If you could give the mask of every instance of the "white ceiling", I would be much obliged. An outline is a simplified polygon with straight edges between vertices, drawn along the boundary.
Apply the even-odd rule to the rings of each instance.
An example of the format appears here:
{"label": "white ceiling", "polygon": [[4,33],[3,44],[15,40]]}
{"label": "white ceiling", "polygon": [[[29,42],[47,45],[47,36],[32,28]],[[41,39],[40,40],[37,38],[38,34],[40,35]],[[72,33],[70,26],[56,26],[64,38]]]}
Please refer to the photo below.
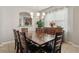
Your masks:
{"label": "white ceiling", "polygon": [[29,11],[35,12],[40,11],[44,9],[50,7],[48,6],[2,6],[2,8],[13,9],[17,9]]}
{"label": "white ceiling", "polygon": [[44,9],[50,7],[48,6],[31,6],[26,8],[28,8],[28,10],[35,11],[40,11]]}
{"label": "white ceiling", "polygon": [[9,10],[7,9],[11,10],[15,10],[22,11],[33,12],[37,12],[47,8],[51,6],[0,6],[0,10],[2,8],[6,10],[6,9]]}

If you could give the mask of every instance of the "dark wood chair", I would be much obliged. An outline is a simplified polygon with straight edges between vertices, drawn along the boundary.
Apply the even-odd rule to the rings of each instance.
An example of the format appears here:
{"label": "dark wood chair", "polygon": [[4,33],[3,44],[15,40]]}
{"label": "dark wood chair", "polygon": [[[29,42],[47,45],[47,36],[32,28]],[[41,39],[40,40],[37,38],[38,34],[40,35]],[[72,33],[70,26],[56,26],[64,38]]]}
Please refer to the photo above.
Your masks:
{"label": "dark wood chair", "polygon": [[29,54],[30,53],[38,53],[39,51],[39,45],[28,38],[26,36],[27,45]]}
{"label": "dark wood chair", "polygon": [[21,28],[21,32],[25,32],[25,35],[28,35],[28,28]]}
{"label": "dark wood chair", "polygon": [[15,45],[16,53],[19,53],[20,49],[20,47],[19,43],[20,45],[19,40],[18,31],[14,29],[14,31],[13,29],[14,35]]}
{"label": "dark wood chair", "polygon": [[16,31],[15,29],[13,30],[14,34],[15,45],[15,49],[16,49],[16,45],[17,41],[15,40],[17,40]]}
{"label": "dark wood chair", "polygon": [[42,46],[42,52],[47,53],[52,53],[53,51],[53,41],[51,41],[47,43]]}
{"label": "dark wood chair", "polygon": [[55,37],[54,44],[53,52],[56,53],[61,53],[61,49],[63,36],[63,32],[57,32]]}
{"label": "dark wood chair", "polygon": [[22,49],[21,47],[23,53],[23,51],[30,53],[35,53],[37,48],[35,43],[33,43],[28,37],[27,39],[28,32],[28,28],[22,28],[21,31],[22,29],[22,33],[20,33],[21,37],[20,40],[21,38]]}
{"label": "dark wood chair", "polygon": [[20,32],[20,41],[21,45],[20,43],[21,47],[20,46],[21,53],[28,53],[28,44],[27,39],[25,33],[26,32]]}
{"label": "dark wood chair", "polygon": [[34,43],[28,38],[27,37],[25,33],[26,32],[20,32],[20,47],[21,53],[36,53],[36,52],[38,48],[35,43]]}

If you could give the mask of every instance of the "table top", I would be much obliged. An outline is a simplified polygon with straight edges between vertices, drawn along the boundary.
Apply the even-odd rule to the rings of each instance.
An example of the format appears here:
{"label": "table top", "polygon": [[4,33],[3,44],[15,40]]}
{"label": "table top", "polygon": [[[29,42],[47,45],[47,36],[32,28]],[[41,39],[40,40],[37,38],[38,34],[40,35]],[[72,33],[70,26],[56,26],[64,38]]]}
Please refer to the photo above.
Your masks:
{"label": "table top", "polygon": [[[41,33],[37,33],[36,31],[29,30],[31,31],[28,31],[28,35],[26,31],[25,34],[26,32],[26,37],[30,40],[39,45],[42,45],[55,39],[55,35],[54,35],[43,33],[39,34]],[[16,29],[19,30],[21,32],[22,32],[21,29]]]}
{"label": "table top", "polygon": [[39,34],[35,32],[31,32],[27,34],[29,35],[27,37],[32,41],[38,44],[39,45],[45,44],[46,43],[55,39],[55,35],[43,34]]}

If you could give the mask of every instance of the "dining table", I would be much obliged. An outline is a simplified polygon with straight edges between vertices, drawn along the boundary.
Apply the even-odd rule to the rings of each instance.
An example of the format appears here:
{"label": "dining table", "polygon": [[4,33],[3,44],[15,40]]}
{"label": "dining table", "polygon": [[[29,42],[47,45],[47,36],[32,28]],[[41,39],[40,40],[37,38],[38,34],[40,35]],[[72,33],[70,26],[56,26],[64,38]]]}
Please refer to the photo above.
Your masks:
{"label": "dining table", "polygon": [[[39,46],[43,45],[51,41],[54,41],[55,37],[55,33],[54,34],[44,33],[45,32],[41,33],[40,33],[36,31],[32,31],[32,29],[30,30],[28,29],[27,33],[26,31],[26,36],[28,39],[30,41],[38,45]],[[56,31],[55,32],[59,32],[61,30],[56,30],[55,28]],[[23,30],[19,29],[20,32],[23,32],[21,31]]]}
{"label": "dining table", "polygon": [[29,32],[28,35],[25,36],[29,39],[27,40],[29,40],[34,43],[38,45],[39,46],[43,45],[49,42],[54,40],[55,39],[55,35],[52,35],[44,33],[39,34],[35,31],[36,32],[33,31],[31,32]]}

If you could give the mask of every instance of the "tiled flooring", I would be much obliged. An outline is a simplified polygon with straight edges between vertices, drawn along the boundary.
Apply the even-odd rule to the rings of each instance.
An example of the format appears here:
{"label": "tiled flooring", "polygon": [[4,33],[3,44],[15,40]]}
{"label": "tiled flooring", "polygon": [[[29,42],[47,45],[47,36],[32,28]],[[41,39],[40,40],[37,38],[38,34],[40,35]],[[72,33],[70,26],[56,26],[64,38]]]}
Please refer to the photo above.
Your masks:
{"label": "tiled flooring", "polygon": [[72,45],[68,43],[64,43],[62,46],[62,53],[79,53],[79,47],[75,47]]}
{"label": "tiled flooring", "polygon": [[[62,53],[79,53],[79,48],[75,47],[70,44],[66,43],[63,43],[62,48]],[[0,53],[15,53],[14,44],[14,42],[8,44],[4,44],[3,46],[0,46]]]}
{"label": "tiled flooring", "polygon": [[0,53],[15,53],[14,45],[13,41],[12,43],[6,44],[5,44],[2,46],[0,46]]}

